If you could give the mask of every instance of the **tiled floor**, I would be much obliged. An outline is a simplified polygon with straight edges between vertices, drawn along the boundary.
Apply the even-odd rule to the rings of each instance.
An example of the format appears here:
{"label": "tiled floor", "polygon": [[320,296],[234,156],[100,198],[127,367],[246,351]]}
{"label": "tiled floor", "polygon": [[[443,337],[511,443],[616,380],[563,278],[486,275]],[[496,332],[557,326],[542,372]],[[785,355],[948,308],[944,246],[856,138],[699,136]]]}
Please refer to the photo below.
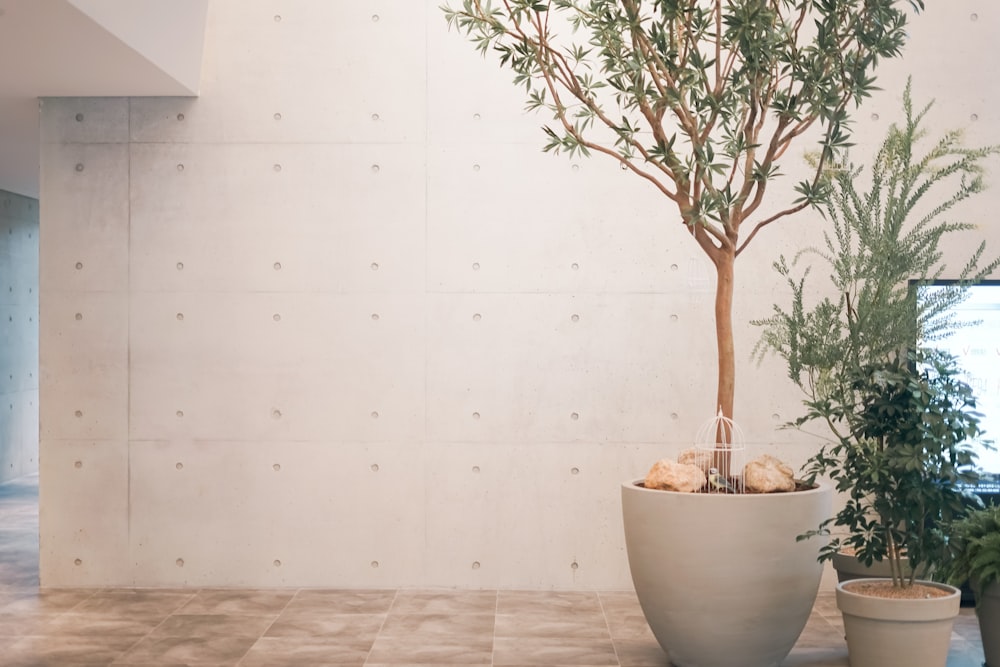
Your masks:
{"label": "tiled floor", "polygon": [[[184,665],[263,667],[344,665],[410,667],[418,665],[542,667],[577,666],[666,667],[666,658],[649,631],[632,592],[464,591],[391,590],[387,591],[283,590],[38,590],[37,478],[27,478],[0,485],[0,664],[8,667],[101,665],[178,667]],[[832,594],[821,594],[801,640],[783,664],[788,667],[844,667],[848,664],[839,615]],[[973,610],[964,608],[954,630],[949,667],[979,667],[982,662],[981,642]]]}

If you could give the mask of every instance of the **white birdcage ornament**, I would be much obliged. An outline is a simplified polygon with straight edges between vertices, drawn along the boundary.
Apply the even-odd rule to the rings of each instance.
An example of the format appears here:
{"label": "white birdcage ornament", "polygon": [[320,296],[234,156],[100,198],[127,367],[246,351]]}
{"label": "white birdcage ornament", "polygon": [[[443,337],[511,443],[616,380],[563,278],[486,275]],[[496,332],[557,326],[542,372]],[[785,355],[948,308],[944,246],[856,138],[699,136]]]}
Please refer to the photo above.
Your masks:
{"label": "white birdcage ornament", "polygon": [[743,472],[746,461],[746,447],[743,432],[733,420],[724,416],[720,407],[716,416],[704,423],[697,435],[695,446],[708,477],[708,483],[705,488],[708,493],[745,493],[745,488]]}

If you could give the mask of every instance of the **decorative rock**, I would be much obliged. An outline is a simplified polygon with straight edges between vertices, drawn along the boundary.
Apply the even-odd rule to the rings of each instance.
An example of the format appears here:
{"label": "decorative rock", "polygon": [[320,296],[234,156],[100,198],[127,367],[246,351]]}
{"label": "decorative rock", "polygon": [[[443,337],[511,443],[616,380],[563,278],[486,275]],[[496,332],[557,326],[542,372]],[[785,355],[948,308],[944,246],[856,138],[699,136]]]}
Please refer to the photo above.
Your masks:
{"label": "decorative rock", "polygon": [[747,491],[757,493],[769,493],[794,491],[796,487],[792,469],[775,457],[765,454],[747,463],[744,469],[744,483]]}
{"label": "decorative rock", "polygon": [[697,465],[679,463],[669,459],[662,459],[654,464],[647,475],[645,481],[645,488],[693,493],[701,490],[706,483],[707,479],[703,470]]}
{"label": "decorative rock", "polygon": [[712,452],[708,450],[696,448],[689,448],[679,453],[678,458],[679,463],[698,466],[705,474],[712,466]]}

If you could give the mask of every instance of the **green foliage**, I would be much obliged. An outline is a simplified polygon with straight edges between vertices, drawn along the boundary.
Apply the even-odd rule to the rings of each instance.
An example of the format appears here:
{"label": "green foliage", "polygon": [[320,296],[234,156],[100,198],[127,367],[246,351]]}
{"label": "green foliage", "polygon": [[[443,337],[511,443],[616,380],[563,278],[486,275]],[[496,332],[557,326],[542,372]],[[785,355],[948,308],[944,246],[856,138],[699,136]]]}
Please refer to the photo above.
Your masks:
{"label": "green foliage", "polygon": [[[825,201],[824,169],[838,151],[851,145],[851,111],[875,90],[875,69],[886,60],[899,57],[907,35],[907,13],[923,9],[923,0],[530,0],[455,0],[441,7],[449,26],[464,34],[481,54],[494,54],[525,92],[528,110],[548,110],[554,121],[545,127],[545,151],[575,155],[604,154],[648,182],[675,205],[679,218],[718,271],[715,307],[720,370],[716,405],[731,418],[735,381],[731,280],[734,260],[765,226]],[[798,138],[807,136],[818,142],[818,159],[811,176],[794,186],[798,194],[772,207],[765,196],[770,184],[782,174],[778,164]]]}
{"label": "green foliage", "polygon": [[[484,55],[492,51],[525,90],[528,110],[547,109],[557,123],[546,127],[546,151],[575,153],[604,152],[653,182],[679,205],[686,224],[706,224],[718,232],[735,230],[742,219],[757,210],[767,183],[777,174],[776,163],[792,141],[816,123],[820,126],[820,162],[828,162],[837,150],[850,146],[850,110],[875,89],[874,69],[883,60],[899,56],[906,37],[906,5],[917,12],[923,1],[877,0],[731,0],[726,3],[688,0],[462,0],[460,8],[442,7],[449,25],[464,33]],[[820,201],[818,168],[814,179],[800,183],[796,210]],[[595,125],[611,131],[608,142],[595,137]]]}
{"label": "green foliage", "polygon": [[[826,474],[848,498],[842,510],[806,535],[828,535],[830,525],[847,529],[847,536],[834,538],[819,553],[822,561],[848,546],[865,564],[889,558],[895,586],[909,586],[923,564],[937,565],[946,560],[949,522],[962,515],[974,497],[960,488],[979,479],[973,467],[975,457],[968,442],[981,435],[973,390],[958,377],[960,371],[951,357],[930,350],[889,358],[873,365],[849,369],[850,394],[833,397],[823,411],[809,410],[809,417],[828,418],[832,413],[845,424],[846,433],[811,457],[805,469],[807,482]],[[906,554],[913,572],[904,577],[900,556]]]}
{"label": "green foliage", "polygon": [[962,519],[952,524],[950,546],[952,557],[940,573],[954,584],[959,585],[969,580],[975,581],[981,590],[993,583],[1000,582],[1000,505],[971,511]]}
{"label": "green foliage", "polygon": [[772,350],[786,361],[790,378],[804,391],[805,414],[790,425],[799,428],[818,422],[828,427],[832,440],[808,461],[805,470],[809,481],[826,474],[848,498],[845,508],[808,535],[829,534],[831,525],[847,530],[846,536],[835,539],[820,551],[824,560],[843,547],[851,547],[865,564],[889,558],[897,585],[911,585],[913,575],[904,579],[899,557],[906,554],[915,573],[922,563],[938,565],[946,559],[946,523],[959,516],[970,501],[955,485],[975,481],[968,441],[980,436],[973,392],[960,378],[954,360],[928,346],[960,324],[950,319],[946,311],[965,297],[967,285],[983,278],[1000,265],[1000,259],[981,264],[985,246],[981,243],[960,271],[960,282],[930,298],[919,298],[907,280],[929,281],[945,271],[941,241],[948,235],[973,229],[969,224],[941,220],[960,202],[983,189],[981,162],[998,148],[965,149],[958,133],[948,133],[922,154],[916,150],[925,136],[919,125],[930,105],[914,114],[908,85],[904,95],[905,124],[891,127],[874,160],[868,191],[856,187],[864,170],[852,166],[830,173],[831,186],[826,212],[833,222],[823,247],[804,250],[795,258],[818,258],[828,267],[834,295],[807,306],[808,268],[797,277],[784,257],[774,265],[791,288],[792,302],[788,310],[776,305],[772,317],[755,323],[764,328],[757,354]]}
{"label": "green foliage", "polygon": [[[824,233],[824,247],[801,250],[790,264],[783,256],[773,266],[786,280],[792,295],[789,309],[775,305],[772,317],[753,322],[762,328],[762,336],[754,351],[758,357],[772,350],[786,361],[790,379],[805,392],[809,409],[823,412],[825,401],[850,393],[845,372],[884,360],[920,340],[928,345],[961,324],[947,314],[967,296],[966,287],[992,273],[1000,264],[1000,258],[982,264],[986,244],[982,241],[957,273],[958,282],[920,300],[916,290],[910,288],[908,280],[928,282],[940,277],[946,269],[941,243],[946,236],[975,229],[973,225],[941,219],[959,203],[983,190],[982,163],[989,155],[1000,152],[1000,147],[965,149],[960,132],[948,132],[923,153],[916,152],[926,135],[920,125],[931,104],[914,114],[909,85],[904,92],[905,124],[891,126],[875,157],[868,191],[859,191],[857,184],[865,170],[854,166],[829,171],[830,186],[825,209],[833,230]],[[797,276],[793,267],[804,258],[819,259],[828,271],[834,297],[825,297],[811,307],[807,306],[809,267]]]}

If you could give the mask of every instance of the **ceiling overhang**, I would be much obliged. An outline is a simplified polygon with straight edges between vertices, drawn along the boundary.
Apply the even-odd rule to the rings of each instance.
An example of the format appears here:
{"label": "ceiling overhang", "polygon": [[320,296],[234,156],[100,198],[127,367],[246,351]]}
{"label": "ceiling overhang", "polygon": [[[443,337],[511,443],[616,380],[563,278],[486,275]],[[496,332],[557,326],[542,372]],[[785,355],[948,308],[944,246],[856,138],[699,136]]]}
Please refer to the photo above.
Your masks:
{"label": "ceiling overhang", "polygon": [[[38,197],[38,126],[37,97],[69,97],[194,96],[198,94],[203,52],[208,0],[0,0],[0,189]],[[33,146],[33,164],[25,164],[25,145]]]}

